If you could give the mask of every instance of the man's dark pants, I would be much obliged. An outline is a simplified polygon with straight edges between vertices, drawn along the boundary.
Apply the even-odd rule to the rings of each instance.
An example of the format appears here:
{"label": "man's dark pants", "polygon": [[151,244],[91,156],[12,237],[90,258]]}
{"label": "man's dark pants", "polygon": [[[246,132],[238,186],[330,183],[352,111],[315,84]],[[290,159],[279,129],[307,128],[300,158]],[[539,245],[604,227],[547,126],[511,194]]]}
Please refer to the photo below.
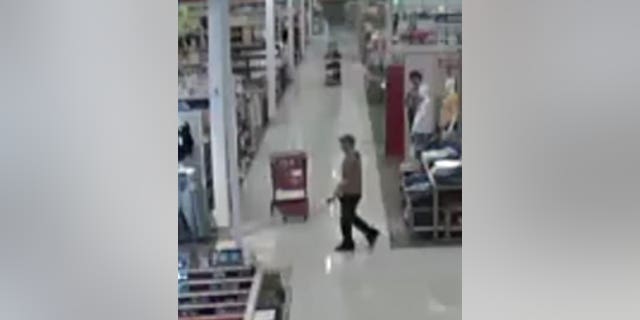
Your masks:
{"label": "man's dark pants", "polygon": [[352,235],[352,227],[356,227],[360,231],[366,236],[373,234],[376,231],[357,215],[356,210],[361,197],[360,195],[344,195],[340,197],[341,213],[341,228],[343,239],[343,244],[350,245],[354,243]]}

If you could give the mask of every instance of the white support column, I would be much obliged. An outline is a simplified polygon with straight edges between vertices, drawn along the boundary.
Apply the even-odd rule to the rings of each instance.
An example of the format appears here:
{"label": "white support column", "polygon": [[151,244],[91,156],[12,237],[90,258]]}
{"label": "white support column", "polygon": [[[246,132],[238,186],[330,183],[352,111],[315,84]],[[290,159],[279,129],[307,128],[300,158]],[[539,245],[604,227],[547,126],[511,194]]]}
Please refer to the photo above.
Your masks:
{"label": "white support column", "polygon": [[306,9],[307,7],[306,15],[308,24],[307,26],[308,28],[306,38],[307,41],[310,41],[311,37],[313,33],[313,0],[306,0],[307,4]]}
{"label": "white support column", "polygon": [[294,20],[295,10],[293,4],[293,0],[287,0],[287,16],[288,14],[287,23],[287,32],[288,36],[287,43],[287,53],[289,64],[289,69],[292,75],[295,68],[295,57],[294,38],[295,34],[294,33]]}
{"label": "white support column", "polygon": [[239,216],[238,203],[239,195],[237,157],[237,130],[235,106],[235,95],[231,68],[230,49],[229,0],[208,0],[208,14],[209,36],[208,59],[209,92],[212,152],[212,161],[214,185],[215,206],[213,215],[219,228],[231,227],[234,237],[238,237]]}
{"label": "white support column", "polygon": [[393,32],[394,8],[393,0],[387,0],[386,6],[385,27],[385,66],[388,66],[391,60],[391,52]]}
{"label": "white support column", "polygon": [[272,119],[276,113],[276,67],[275,26],[275,0],[266,0],[265,21],[266,30],[265,34],[266,42],[266,57],[267,91],[267,96],[269,119]]}
{"label": "white support column", "polygon": [[300,55],[303,57],[306,51],[305,32],[306,34],[305,23],[306,18],[305,9],[305,5],[304,7],[305,0],[298,0],[298,6],[299,4],[298,13],[298,21],[299,33],[300,51]]}

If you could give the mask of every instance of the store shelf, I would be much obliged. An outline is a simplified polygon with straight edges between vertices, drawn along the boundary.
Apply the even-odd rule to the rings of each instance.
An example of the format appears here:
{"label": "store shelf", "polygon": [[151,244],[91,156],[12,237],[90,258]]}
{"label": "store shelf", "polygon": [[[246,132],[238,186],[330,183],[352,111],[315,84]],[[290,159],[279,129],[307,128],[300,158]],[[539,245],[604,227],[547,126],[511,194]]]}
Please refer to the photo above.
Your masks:
{"label": "store shelf", "polygon": [[228,302],[210,303],[190,304],[184,305],[179,305],[178,310],[181,311],[187,311],[205,309],[229,308],[232,307],[241,307],[246,306],[246,302],[242,301],[236,301],[232,302]]}
{"label": "store shelf", "polygon": [[219,315],[197,316],[185,316],[179,317],[179,320],[242,320],[244,316],[244,314],[226,314],[224,315]]}
{"label": "store shelf", "polygon": [[225,278],[221,279],[217,279],[197,280],[186,280],[181,283],[186,286],[209,285],[223,284],[234,283],[247,283],[252,281],[252,278]]}
{"label": "store shelf", "polygon": [[198,269],[189,269],[185,271],[187,280],[179,280],[178,307],[178,318],[182,320],[193,319],[193,320],[212,319],[240,320],[249,319],[255,309],[257,291],[261,285],[262,271],[251,266],[238,265],[240,266],[226,266]]}
{"label": "store shelf", "polygon": [[265,0],[232,0],[231,3],[231,5],[235,6],[258,5],[264,6],[265,4]]}
{"label": "store shelf", "polygon": [[241,265],[239,266],[218,266],[214,268],[209,268],[191,269],[187,270],[188,273],[192,275],[206,274],[222,272],[239,271],[252,271],[254,267],[250,266],[247,266]]}
{"label": "store shelf", "polygon": [[232,50],[265,50],[266,43],[262,42],[252,43],[248,44],[246,43],[234,42],[236,43],[231,43],[231,46]]}
{"label": "store shelf", "polygon": [[205,291],[197,292],[179,293],[178,298],[181,299],[197,298],[210,297],[220,297],[224,296],[243,295],[248,295],[251,291],[248,289],[244,289],[242,290],[219,290]]}
{"label": "store shelf", "polygon": [[207,63],[179,63],[178,67],[180,68],[178,69],[196,68],[202,69],[206,69],[208,65]]}
{"label": "store shelf", "polygon": [[[232,54],[232,59],[258,59],[262,60],[266,59],[266,53],[244,53],[242,54]],[[261,51],[265,51],[263,50],[261,49]]]}
{"label": "store shelf", "polygon": [[233,73],[240,73],[250,71],[248,72],[259,71],[266,71],[266,66],[234,66],[232,69]]}

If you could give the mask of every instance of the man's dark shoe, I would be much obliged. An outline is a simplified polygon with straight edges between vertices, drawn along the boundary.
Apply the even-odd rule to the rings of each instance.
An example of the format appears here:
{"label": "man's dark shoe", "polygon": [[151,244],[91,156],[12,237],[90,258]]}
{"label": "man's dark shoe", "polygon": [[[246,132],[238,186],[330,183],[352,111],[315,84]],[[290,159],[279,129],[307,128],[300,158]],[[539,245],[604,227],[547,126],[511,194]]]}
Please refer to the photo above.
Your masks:
{"label": "man's dark shoe", "polygon": [[355,245],[353,244],[347,244],[343,243],[341,244],[335,248],[335,251],[340,252],[351,252],[355,250]]}
{"label": "man's dark shoe", "polygon": [[373,231],[366,236],[366,238],[369,244],[370,248],[376,247],[375,246],[375,245],[379,236],[379,231],[374,229]]}

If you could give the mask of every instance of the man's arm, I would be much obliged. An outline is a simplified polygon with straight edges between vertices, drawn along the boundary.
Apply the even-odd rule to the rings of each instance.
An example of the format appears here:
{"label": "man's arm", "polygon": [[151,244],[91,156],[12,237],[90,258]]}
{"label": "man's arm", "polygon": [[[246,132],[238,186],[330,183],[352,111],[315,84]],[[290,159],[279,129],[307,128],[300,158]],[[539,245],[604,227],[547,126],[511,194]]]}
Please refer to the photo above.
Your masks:
{"label": "man's arm", "polygon": [[343,193],[344,186],[345,186],[347,182],[344,172],[344,164],[343,166],[343,171],[341,179],[338,184],[337,184],[333,194],[334,197],[341,197]]}

